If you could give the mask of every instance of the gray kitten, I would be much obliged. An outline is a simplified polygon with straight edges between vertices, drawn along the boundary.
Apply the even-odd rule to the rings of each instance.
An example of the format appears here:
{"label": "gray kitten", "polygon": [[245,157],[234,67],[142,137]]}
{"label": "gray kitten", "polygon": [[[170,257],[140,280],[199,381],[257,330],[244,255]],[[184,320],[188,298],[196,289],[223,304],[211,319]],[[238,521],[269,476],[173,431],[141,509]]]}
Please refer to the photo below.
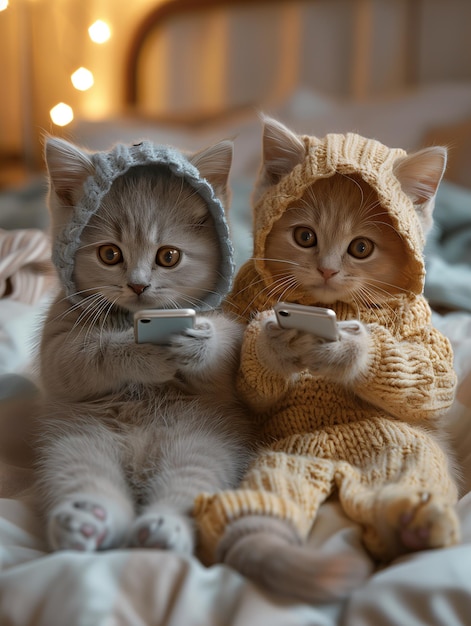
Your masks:
{"label": "gray kitten", "polygon": [[[47,315],[40,347],[40,375],[43,391],[43,407],[39,427],[38,491],[46,520],[49,548],[94,551],[118,546],[159,547],[190,554],[195,548],[195,530],[192,518],[193,501],[197,493],[236,486],[250,458],[248,421],[233,389],[242,333],[241,325],[214,309],[230,287],[232,272],[232,251],[222,206],[227,201],[227,183],[232,157],[232,143],[224,141],[188,157],[173,149],[144,142],[131,146],[119,144],[108,152],[90,153],[58,138],[48,138],[45,150],[50,186],[49,200],[53,235],[53,256],[62,286]],[[194,329],[172,337],[169,345],[136,344],[132,326],[133,314],[142,308],[195,307],[199,312]]]}

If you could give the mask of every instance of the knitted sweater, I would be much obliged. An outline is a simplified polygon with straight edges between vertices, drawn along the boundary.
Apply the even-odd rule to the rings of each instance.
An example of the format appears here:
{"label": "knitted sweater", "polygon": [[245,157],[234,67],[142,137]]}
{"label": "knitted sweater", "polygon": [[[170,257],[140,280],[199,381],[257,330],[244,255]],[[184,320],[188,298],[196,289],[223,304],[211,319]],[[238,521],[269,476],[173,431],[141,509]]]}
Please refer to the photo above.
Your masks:
{"label": "knitted sweater", "polygon": [[258,417],[268,439],[280,439],[291,435],[305,433],[309,439],[309,434],[325,426],[357,422],[373,417],[395,419],[412,424],[432,424],[452,403],[456,378],[452,366],[452,354],[449,341],[431,325],[430,310],[424,298],[412,295],[396,297],[380,309],[352,309],[347,305],[338,302],[334,307],[339,320],[358,317],[368,326],[372,340],[373,352],[368,371],[355,385],[354,391],[325,378],[306,371],[293,380],[262,366],[257,356],[257,342],[263,320],[271,311],[258,314],[249,325],[245,335],[238,387],[245,400],[251,405]]}
{"label": "knitted sweater", "polygon": [[[306,159],[276,185],[266,191],[254,208],[254,260],[249,260],[239,272],[225,306],[250,322],[245,338],[239,388],[254,409],[265,406],[267,398],[272,398],[271,420],[264,412],[260,420],[270,423],[270,435],[279,437],[292,432],[307,432],[314,428],[334,422],[355,421],[361,416],[381,415],[415,423],[442,415],[452,402],[456,380],[450,343],[432,324],[430,308],[422,295],[425,272],[422,252],[424,244],[423,231],[411,200],[403,191],[393,172],[393,162],[407,154],[402,150],[389,148],[376,141],[351,133],[346,135],[331,134],[322,139],[304,136]],[[391,297],[379,307],[354,307],[341,302],[331,305],[340,320],[356,318],[368,325],[373,341],[373,355],[367,375],[355,386],[355,395],[340,386],[306,372],[295,383],[262,367],[257,358],[256,343],[261,318],[259,311],[270,309],[279,297],[266,297],[273,279],[265,267],[265,240],[275,221],[281,217],[288,206],[301,197],[308,186],[318,179],[336,174],[359,174],[376,192],[406,244],[408,257],[404,261],[412,267],[409,293]],[[314,301],[308,292],[298,290],[291,299],[301,304],[326,306]],[[310,406],[316,406],[315,420]],[[365,406],[361,400],[366,400],[371,406]]]}
{"label": "knitted sweater", "polygon": [[[257,416],[266,447],[254,463],[239,491],[201,497],[197,503],[202,539],[208,550],[214,550],[227,524],[246,514],[280,516],[290,521],[302,536],[306,536],[319,504],[337,484],[346,513],[369,527],[374,526],[374,496],[366,496],[364,490],[380,494],[387,483],[394,483],[405,491],[412,489],[417,493],[427,488],[441,494],[452,504],[457,498],[444,453],[428,432],[453,401],[456,379],[450,342],[431,324],[431,311],[422,294],[425,273],[422,252],[425,238],[414,207],[393,174],[393,163],[406,152],[388,148],[376,141],[349,134],[327,136],[324,140],[305,136],[306,159],[277,184],[267,189],[254,208],[254,258],[241,267],[225,306],[247,321],[237,385],[241,395]],[[272,307],[278,299],[270,273],[265,268],[265,240],[273,225],[315,180],[337,173],[360,175],[376,192],[406,244],[407,251],[405,261],[412,269],[408,291],[370,307],[337,302],[331,305],[339,320],[358,319],[369,328],[372,349],[368,370],[351,388],[307,370],[295,376],[286,376],[263,364],[257,356],[264,319],[273,314]],[[368,541],[371,551],[381,558],[391,556],[382,539],[375,536]],[[315,301],[309,293],[298,289],[289,299],[300,304],[326,306]]]}

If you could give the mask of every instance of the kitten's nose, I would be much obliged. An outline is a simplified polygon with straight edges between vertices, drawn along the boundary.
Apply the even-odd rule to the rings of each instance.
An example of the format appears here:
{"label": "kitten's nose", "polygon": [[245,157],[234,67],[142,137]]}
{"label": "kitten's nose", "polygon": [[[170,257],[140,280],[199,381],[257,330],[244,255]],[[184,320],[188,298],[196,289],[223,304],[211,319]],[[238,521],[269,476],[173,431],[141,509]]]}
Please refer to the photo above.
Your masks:
{"label": "kitten's nose", "polygon": [[143,284],[128,284],[128,288],[129,287],[138,295],[142,294],[149,286],[147,283],[147,285]]}
{"label": "kitten's nose", "polygon": [[319,267],[317,268],[319,272],[327,282],[330,278],[335,275],[339,273],[337,270],[330,269],[328,268]]}

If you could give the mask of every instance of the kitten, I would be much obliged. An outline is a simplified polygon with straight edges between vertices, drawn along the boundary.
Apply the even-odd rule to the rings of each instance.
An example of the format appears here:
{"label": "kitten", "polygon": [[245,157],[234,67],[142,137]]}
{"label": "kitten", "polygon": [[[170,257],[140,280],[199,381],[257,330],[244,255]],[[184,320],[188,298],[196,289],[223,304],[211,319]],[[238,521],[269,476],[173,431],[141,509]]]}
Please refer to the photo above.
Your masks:
{"label": "kitten", "polygon": [[289,208],[274,225],[266,241],[266,267],[276,281],[282,283],[289,300],[292,292],[309,290],[314,299],[326,306],[339,300],[364,302],[380,301],[404,290],[399,286],[408,283],[410,269],[402,262],[405,252],[405,244],[395,228],[387,212],[382,209],[377,194],[359,176],[335,174],[331,177],[320,180],[308,188],[298,204]]}
{"label": "kitten", "polygon": [[[237,385],[241,395],[258,417],[266,447],[257,454],[238,491],[198,497],[198,514],[203,542],[224,562],[272,590],[309,602],[323,601],[345,596],[368,576],[376,562],[387,562],[404,552],[456,544],[459,539],[459,526],[455,506],[457,494],[449,457],[440,437],[440,420],[453,399],[455,380],[450,343],[431,324],[431,311],[422,295],[424,272],[422,252],[425,232],[431,227],[434,198],[446,164],[446,151],[440,147],[429,148],[411,155],[354,134],[328,136],[323,139],[296,135],[275,120],[265,119],[263,142],[263,165],[254,195],[254,257],[240,269],[227,305],[247,321]],[[362,528],[362,541],[370,556],[350,547],[331,557],[305,549],[305,544],[322,502],[335,493],[345,514]],[[337,315],[340,340],[329,343],[307,332],[280,329],[271,307],[280,300],[334,308]]]}
{"label": "kitten", "polygon": [[[45,150],[50,186],[49,201],[54,241],[53,256],[62,285],[46,317],[40,347],[40,375],[43,392],[43,408],[39,426],[38,491],[46,522],[48,543],[52,550],[68,549],[91,551],[123,546],[158,547],[191,554],[195,546],[195,530],[192,515],[194,496],[202,490],[235,487],[248,463],[250,451],[248,421],[233,389],[242,333],[240,324],[214,309],[229,287],[232,269],[232,251],[222,206],[227,200],[227,183],[232,157],[232,142],[222,142],[188,157],[175,150],[145,142],[131,146],[118,145],[108,152],[90,153],[58,138],[48,138]],[[195,328],[171,337],[167,346],[135,343],[132,320],[134,312],[146,308],[190,307],[198,310]]]}

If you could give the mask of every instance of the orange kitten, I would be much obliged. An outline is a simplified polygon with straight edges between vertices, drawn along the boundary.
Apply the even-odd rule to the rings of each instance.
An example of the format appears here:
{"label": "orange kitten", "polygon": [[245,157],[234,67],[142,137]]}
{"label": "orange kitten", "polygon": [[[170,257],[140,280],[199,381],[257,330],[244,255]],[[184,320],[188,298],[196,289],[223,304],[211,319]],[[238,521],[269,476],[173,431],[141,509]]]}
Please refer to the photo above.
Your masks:
{"label": "orange kitten", "polygon": [[[456,380],[450,341],[432,326],[431,311],[423,295],[425,233],[430,229],[435,195],[446,164],[446,149],[437,146],[409,154],[355,134],[330,134],[323,138],[295,134],[273,119],[264,120],[262,169],[254,195],[254,255],[239,271],[227,306],[247,321],[237,382],[239,393],[260,422],[265,447],[258,452],[238,490],[198,498],[201,538],[220,560],[273,591],[311,603],[345,596],[364,581],[376,562],[387,562],[406,552],[454,545],[461,537],[456,509],[457,492],[449,456],[437,435],[444,414],[452,402]],[[345,515],[358,525],[365,551],[347,543],[332,554],[310,548],[308,538],[322,504],[334,493]],[[279,327],[272,307],[281,300],[303,305],[330,307],[336,312],[339,340],[329,341],[303,330]]]}
{"label": "orange kitten", "polygon": [[266,267],[278,283],[281,300],[289,294],[290,298],[295,297],[297,290],[309,289],[315,299],[325,304],[339,300],[365,302],[377,302],[393,294],[403,291],[408,283],[408,267],[401,263],[405,249],[402,239],[394,227],[389,216],[381,207],[376,193],[363,181],[354,176],[336,174],[329,178],[320,180],[308,188],[300,200],[292,205],[274,225],[266,241]]}

